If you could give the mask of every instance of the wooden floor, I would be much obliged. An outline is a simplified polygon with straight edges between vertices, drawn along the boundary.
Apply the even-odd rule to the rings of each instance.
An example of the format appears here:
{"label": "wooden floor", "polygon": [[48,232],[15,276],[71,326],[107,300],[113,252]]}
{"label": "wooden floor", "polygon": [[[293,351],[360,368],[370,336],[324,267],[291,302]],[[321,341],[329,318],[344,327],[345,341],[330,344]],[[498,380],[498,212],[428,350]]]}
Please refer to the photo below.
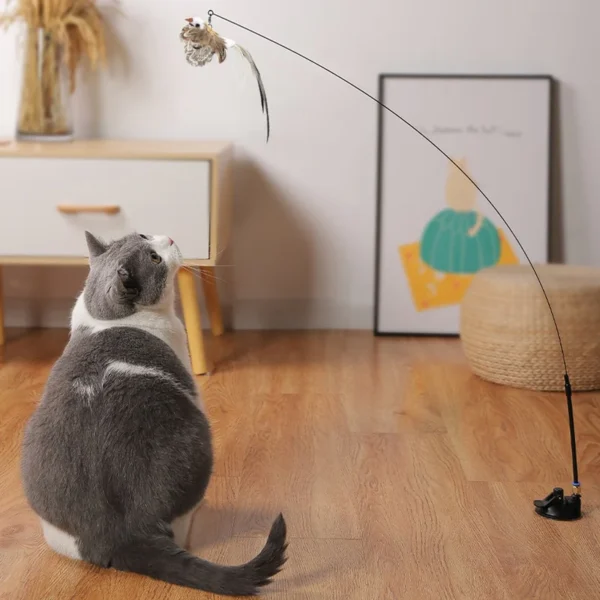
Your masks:
{"label": "wooden floor", "polygon": [[[457,340],[374,339],[369,333],[230,333],[213,344],[221,369],[201,381],[216,437],[217,464],[206,505],[196,514],[193,536],[195,552],[207,559],[229,564],[246,561],[259,550],[273,518],[281,510],[287,519],[290,537],[289,562],[264,596],[284,599],[429,600],[546,599],[563,598],[589,600],[600,597],[600,394],[579,394],[575,399],[585,518],[575,523],[549,522],[533,514],[532,502],[559,484],[569,489],[569,448],[565,405],[562,395],[518,391],[485,383],[469,373]],[[30,332],[8,344],[0,374],[0,598],[14,600],[108,599],[113,600],[200,599],[210,596],[137,576],[102,570],[56,556],[43,545],[39,525],[23,498],[18,466],[22,429],[37,402],[50,366],[66,342],[66,332]]]}

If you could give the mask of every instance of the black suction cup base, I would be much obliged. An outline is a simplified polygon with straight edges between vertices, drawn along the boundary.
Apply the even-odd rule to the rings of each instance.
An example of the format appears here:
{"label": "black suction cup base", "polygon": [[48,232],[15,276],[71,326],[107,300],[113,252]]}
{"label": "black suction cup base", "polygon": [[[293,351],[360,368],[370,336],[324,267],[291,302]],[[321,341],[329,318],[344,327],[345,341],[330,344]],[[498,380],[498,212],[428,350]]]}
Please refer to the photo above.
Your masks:
{"label": "black suction cup base", "polygon": [[539,515],[549,519],[563,521],[573,521],[582,518],[581,505],[581,497],[579,493],[575,493],[569,496],[565,496],[562,488],[555,488],[547,497],[542,500],[534,500],[535,512]]}

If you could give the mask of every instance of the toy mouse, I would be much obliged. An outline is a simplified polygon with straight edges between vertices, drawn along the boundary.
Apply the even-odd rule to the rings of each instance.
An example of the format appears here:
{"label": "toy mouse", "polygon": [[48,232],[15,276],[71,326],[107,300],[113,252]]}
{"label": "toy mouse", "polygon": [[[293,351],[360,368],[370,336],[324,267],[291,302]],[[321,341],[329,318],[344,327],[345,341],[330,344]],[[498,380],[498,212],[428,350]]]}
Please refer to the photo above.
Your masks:
{"label": "toy mouse", "polygon": [[186,24],[180,32],[180,39],[184,45],[186,59],[189,64],[196,67],[201,67],[211,62],[213,57],[217,54],[219,64],[224,62],[227,57],[228,50],[233,48],[237,49],[250,65],[258,84],[262,111],[266,114],[267,124],[267,142],[270,134],[270,120],[266,93],[261,75],[250,53],[244,48],[234,41],[220,36],[213,28],[211,24],[197,17],[185,18]]}

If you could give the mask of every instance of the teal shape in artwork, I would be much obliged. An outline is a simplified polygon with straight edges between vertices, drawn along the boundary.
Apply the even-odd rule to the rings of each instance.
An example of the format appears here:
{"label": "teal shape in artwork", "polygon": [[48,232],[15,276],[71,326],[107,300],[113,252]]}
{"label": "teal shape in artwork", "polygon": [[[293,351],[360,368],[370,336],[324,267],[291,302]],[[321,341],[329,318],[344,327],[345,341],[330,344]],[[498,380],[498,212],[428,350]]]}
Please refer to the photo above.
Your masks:
{"label": "teal shape in artwork", "polygon": [[422,261],[438,272],[453,274],[473,274],[482,269],[495,265],[499,261],[501,252],[501,243],[498,230],[490,220],[474,210],[458,211],[451,208],[447,208],[436,215],[427,225],[423,233],[420,244],[420,256]]}

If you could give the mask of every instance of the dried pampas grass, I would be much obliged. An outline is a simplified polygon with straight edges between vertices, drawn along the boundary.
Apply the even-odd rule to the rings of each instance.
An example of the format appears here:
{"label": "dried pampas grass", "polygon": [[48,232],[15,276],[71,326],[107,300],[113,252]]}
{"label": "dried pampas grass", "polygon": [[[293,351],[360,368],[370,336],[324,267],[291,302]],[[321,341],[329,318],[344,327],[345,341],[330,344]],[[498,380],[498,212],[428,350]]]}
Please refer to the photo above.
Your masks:
{"label": "dried pampas grass", "polygon": [[105,23],[95,0],[7,0],[7,12],[0,16],[0,25],[7,27],[20,22],[26,27],[24,68],[19,119],[19,132],[25,134],[62,135],[70,133],[64,95],[75,92],[77,69],[85,58],[92,69],[106,65]]}

